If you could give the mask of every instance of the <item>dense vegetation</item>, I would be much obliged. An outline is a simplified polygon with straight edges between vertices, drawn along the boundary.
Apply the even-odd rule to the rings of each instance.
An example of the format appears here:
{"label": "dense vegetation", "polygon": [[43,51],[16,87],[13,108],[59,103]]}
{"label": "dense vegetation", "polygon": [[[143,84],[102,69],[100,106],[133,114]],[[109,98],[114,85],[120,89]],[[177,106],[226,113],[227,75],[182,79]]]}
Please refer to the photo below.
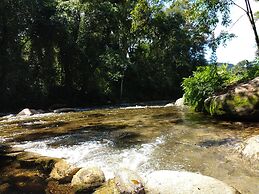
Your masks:
{"label": "dense vegetation", "polygon": [[211,96],[216,95],[227,90],[228,88],[233,86],[240,82],[245,82],[259,76],[259,60],[252,61],[254,62],[249,62],[245,60],[232,67],[226,64],[220,65],[216,64],[202,67],[198,67],[196,71],[194,71],[193,76],[184,79],[183,83],[183,87],[185,92],[185,102],[196,110],[199,111],[206,111],[204,106],[204,102],[207,98]]}
{"label": "dense vegetation", "polygon": [[154,0],[126,0],[122,1],[110,0],[10,0],[1,0],[0,7],[0,111],[23,108],[27,106],[37,108],[50,106],[54,104],[61,104],[69,106],[76,106],[111,102],[171,99],[176,98],[182,95],[181,84],[183,77],[188,77],[196,67],[206,63],[204,57],[206,49],[211,48],[213,52],[221,42],[226,40],[229,36],[223,33],[216,37],[213,32],[219,20],[218,13],[223,14],[222,24],[227,25],[229,21],[228,16],[229,11],[228,2],[224,1],[213,1],[199,0],[193,1],[179,0],[171,1],[171,6],[166,9],[164,1]]}

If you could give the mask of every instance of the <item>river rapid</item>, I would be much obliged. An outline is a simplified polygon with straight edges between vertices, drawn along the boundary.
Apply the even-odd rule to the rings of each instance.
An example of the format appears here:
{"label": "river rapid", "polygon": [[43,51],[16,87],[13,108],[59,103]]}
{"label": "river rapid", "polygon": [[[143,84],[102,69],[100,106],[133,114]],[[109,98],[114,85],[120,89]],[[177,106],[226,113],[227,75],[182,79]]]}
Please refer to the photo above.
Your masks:
{"label": "river rapid", "polygon": [[196,172],[216,178],[236,188],[242,193],[259,193],[259,169],[255,169],[249,162],[242,159],[237,150],[240,144],[246,139],[252,136],[259,134],[259,123],[247,123],[239,122],[219,121],[202,114],[193,112],[186,108],[172,107],[158,107],[134,107],[110,109],[99,109],[72,113],[50,114],[44,114],[27,117],[10,117],[0,118],[0,144],[15,147],[22,148],[26,151],[33,152],[46,156],[62,158],[80,167],[99,166],[104,172],[107,179],[113,177],[115,172],[121,168],[127,168],[135,171],[143,177],[154,170],[172,170]]}

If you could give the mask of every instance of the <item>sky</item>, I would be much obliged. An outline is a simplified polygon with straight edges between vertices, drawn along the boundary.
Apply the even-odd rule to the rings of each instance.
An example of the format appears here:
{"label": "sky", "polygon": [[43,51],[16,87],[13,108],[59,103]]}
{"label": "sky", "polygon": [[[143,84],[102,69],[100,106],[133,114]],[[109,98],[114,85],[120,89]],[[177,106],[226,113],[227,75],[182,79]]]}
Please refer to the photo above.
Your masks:
{"label": "sky", "polygon": [[[234,33],[237,37],[227,42],[227,46],[226,47],[220,46],[217,51],[217,61],[219,62],[230,63],[235,64],[243,60],[248,60],[250,61],[255,59],[256,46],[253,31],[248,19],[249,18],[245,15],[245,12],[236,6],[231,7],[231,18],[233,23],[235,23],[236,24],[231,24],[226,30],[231,33]],[[253,10],[253,12],[258,11],[259,11],[259,2],[255,2],[254,0],[250,0],[251,6]],[[245,1],[243,0],[236,0],[235,2],[242,7],[245,8]],[[215,30],[218,31],[222,30],[222,26]],[[258,29],[259,31],[259,22],[257,22]],[[240,20],[239,18],[243,15],[244,15]]]}

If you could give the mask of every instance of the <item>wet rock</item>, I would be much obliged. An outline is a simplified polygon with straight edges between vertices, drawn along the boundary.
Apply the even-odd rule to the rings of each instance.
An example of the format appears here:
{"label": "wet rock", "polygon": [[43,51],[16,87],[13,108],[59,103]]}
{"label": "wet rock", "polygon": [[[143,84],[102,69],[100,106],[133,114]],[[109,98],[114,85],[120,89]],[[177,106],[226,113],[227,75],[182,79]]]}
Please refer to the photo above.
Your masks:
{"label": "wet rock", "polygon": [[31,115],[44,113],[44,111],[42,110],[38,110],[26,108],[24,109],[17,114],[17,116],[31,116]]}
{"label": "wet rock", "polygon": [[60,184],[56,181],[52,181],[48,182],[48,184],[46,190],[45,188],[45,193],[48,194],[73,194],[75,193],[73,189],[70,184]]}
{"label": "wet rock", "polygon": [[78,171],[73,177],[71,182],[71,186],[76,190],[74,191],[91,190],[102,185],[105,181],[105,177],[103,171],[98,168],[94,167],[92,168],[83,168]]}
{"label": "wet rock", "polygon": [[121,194],[121,193],[118,188],[116,184],[114,179],[111,179],[109,180],[103,184],[100,188],[96,189],[97,190],[93,193],[96,194]]}
{"label": "wet rock", "polygon": [[73,175],[75,175],[79,170],[80,169],[68,163],[64,160],[61,160],[56,163],[55,163],[54,167],[51,172],[50,175],[50,179],[53,179],[58,180],[64,183],[65,182],[70,182],[72,179]]}
{"label": "wet rock", "polygon": [[[258,164],[259,160],[259,135],[252,137],[245,141],[243,145],[242,145],[240,149],[241,151],[242,156],[246,158],[247,159],[248,159],[253,162],[257,162]],[[259,164],[258,165],[259,167]]]}
{"label": "wet rock", "polygon": [[179,194],[177,193],[186,194],[203,194],[207,193],[220,194],[238,194],[239,192],[233,188],[222,182],[218,180],[211,177],[205,176],[199,174],[188,172],[183,172],[164,170],[156,171],[150,174],[146,177],[146,181],[145,185],[146,193],[155,194]]}
{"label": "wet rock", "polygon": [[259,116],[259,77],[258,77],[254,79],[245,84],[240,84],[235,87],[231,89],[227,92],[223,94],[216,96],[211,97],[205,100],[204,104],[207,112],[214,116],[231,118],[236,119],[258,120]]}
{"label": "wet rock", "polygon": [[35,180],[32,179],[31,181],[18,182],[15,184],[16,190],[20,191],[20,193],[31,193],[32,190],[35,193],[44,193],[44,190],[46,186],[44,182],[43,181],[39,182],[38,181],[34,182]]}
{"label": "wet rock", "polygon": [[119,193],[132,194],[143,194],[145,193],[142,179],[134,172],[128,169],[119,169],[115,174],[115,183],[118,188],[118,190],[121,192]]}

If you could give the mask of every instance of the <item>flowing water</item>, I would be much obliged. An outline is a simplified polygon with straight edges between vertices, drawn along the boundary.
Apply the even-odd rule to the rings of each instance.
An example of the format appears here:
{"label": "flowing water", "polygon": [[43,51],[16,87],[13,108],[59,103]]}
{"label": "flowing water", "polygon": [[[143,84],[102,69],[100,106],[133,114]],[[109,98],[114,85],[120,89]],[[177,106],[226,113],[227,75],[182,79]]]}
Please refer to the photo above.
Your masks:
{"label": "flowing water", "polygon": [[117,169],[124,168],[128,168],[138,172],[142,177],[153,171],[164,169],[197,172],[219,179],[236,188],[243,193],[259,193],[259,169],[254,168],[249,162],[242,160],[237,151],[239,144],[249,137],[259,134],[259,123],[248,123],[219,121],[209,118],[202,114],[192,112],[188,110],[175,107],[137,107],[139,108],[109,109],[100,109],[82,112],[57,114],[45,114],[28,118],[7,118],[0,120],[0,143],[10,143],[14,146],[23,148],[27,151],[34,152],[47,156],[63,158],[80,167],[94,166],[98,166],[104,171],[107,178],[112,178]]}

